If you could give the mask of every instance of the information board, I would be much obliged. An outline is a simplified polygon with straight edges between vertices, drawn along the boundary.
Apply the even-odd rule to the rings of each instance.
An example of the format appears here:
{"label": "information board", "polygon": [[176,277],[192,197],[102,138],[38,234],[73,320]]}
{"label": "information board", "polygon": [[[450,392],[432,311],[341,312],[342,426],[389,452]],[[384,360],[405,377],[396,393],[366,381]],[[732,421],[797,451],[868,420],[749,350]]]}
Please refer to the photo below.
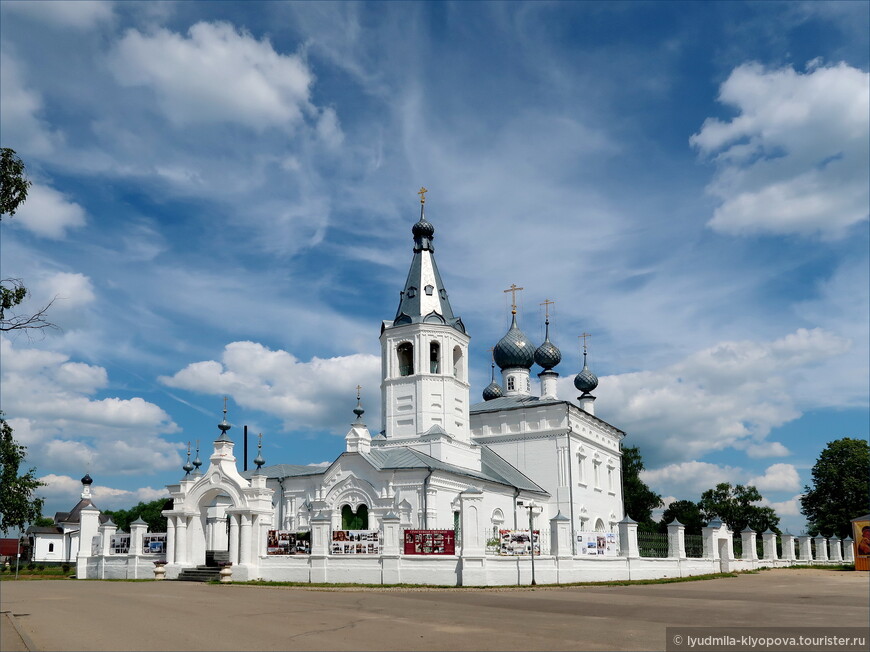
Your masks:
{"label": "information board", "polygon": [[404,530],[404,554],[409,555],[455,555],[455,532],[451,530]]}
{"label": "information board", "polygon": [[615,533],[595,532],[579,532],[576,537],[577,539],[577,555],[592,556],[618,556],[618,541]]}
{"label": "information board", "polygon": [[122,534],[111,535],[110,540],[110,547],[112,551],[112,554],[128,554],[130,546],[130,534]]}
{"label": "information board", "polygon": [[310,532],[305,531],[301,532],[294,532],[283,530],[269,530],[267,541],[267,555],[283,555],[310,554]]}
{"label": "information board", "polygon": [[336,530],[332,532],[331,553],[335,555],[374,554],[380,554],[380,534],[379,530]]}
{"label": "information board", "polygon": [[164,554],[166,549],[166,543],[167,533],[150,533],[143,536],[143,545],[142,550],[143,554]]}
{"label": "information board", "polygon": [[[531,538],[528,530],[499,530],[499,555],[506,556],[531,555]],[[534,553],[540,556],[540,530],[534,530]]]}

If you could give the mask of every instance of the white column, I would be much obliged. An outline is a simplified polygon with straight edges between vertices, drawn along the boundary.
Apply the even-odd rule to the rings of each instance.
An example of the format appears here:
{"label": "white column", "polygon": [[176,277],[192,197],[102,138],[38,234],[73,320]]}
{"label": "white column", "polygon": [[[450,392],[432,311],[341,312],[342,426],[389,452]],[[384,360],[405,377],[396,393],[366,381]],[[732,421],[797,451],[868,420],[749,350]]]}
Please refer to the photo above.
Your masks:
{"label": "white column", "polygon": [[762,534],[763,544],[764,559],[777,560],[778,558],[776,547],[776,533],[769,529]]}
{"label": "white column", "polygon": [[757,559],[756,544],[757,535],[755,531],[748,527],[741,531],[742,545],[742,559],[746,561],[752,561]]}
{"label": "white column", "polygon": [[685,549],[685,526],[675,519],[668,526],[668,557],[673,558],[684,559],[687,557]]}
{"label": "white column", "polygon": [[811,545],[811,537],[808,535],[802,535],[798,537],[799,543],[799,559],[805,561],[810,561],[813,559]]}
{"label": "white column", "polygon": [[572,546],[570,528],[570,519],[559,512],[556,516],[550,519],[550,554],[560,558],[568,558],[572,557]]}
{"label": "white column", "polygon": [[188,559],[187,542],[187,523],[188,517],[185,515],[178,515],[176,519],[176,528],[175,553],[176,563],[182,564],[187,563]]}
{"label": "white column", "polygon": [[229,560],[233,565],[237,565],[240,563],[239,558],[239,515],[235,514],[230,514],[229,551]]}
{"label": "white column", "polygon": [[840,545],[840,539],[835,535],[830,538],[829,542],[830,548],[830,559],[834,561],[841,561],[842,557]]}
{"label": "white column", "polygon": [[103,556],[113,555],[111,543],[111,537],[117,532],[117,527],[110,519],[108,522],[100,527],[102,539],[102,552]]}
{"label": "white column", "polygon": [[165,555],[167,563],[170,564],[175,563],[176,559],[175,554],[175,541],[176,519],[175,515],[169,515],[167,518],[167,535]]}
{"label": "white column", "polygon": [[481,529],[482,523],[482,510],[483,492],[478,489],[472,487],[460,493],[461,545],[461,556],[481,557],[485,556],[485,543]]}
{"label": "white column", "polygon": [[620,555],[624,557],[639,557],[639,551],[637,533],[637,522],[626,515],[623,520],[618,523],[620,542]]}
{"label": "white column", "polygon": [[240,522],[240,527],[239,564],[250,564],[251,560],[250,555],[251,551],[252,523],[250,514],[239,514]]}
{"label": "white column", "polygon": [[788,532],[781,535],[783,559],[788,560],[795,560],[794,540],[794,536]]}
{"label": "white column", "polygon": [[705,558],[717,560],[719,559],[718,547],[717,543],[720,524],[709,525],[702,528],[703,546],[703,554]]}
{"label": "white column", "polygon": [[843,560],[850,563],[854,563],[854,544],[853,540],[849,535],[843,541]]}
{"label": "white column", "polygon": [[815,543],[815,559],[822,561],[827,561],[828,559],[827,543],[826,538],[820,534],[814,539]]}

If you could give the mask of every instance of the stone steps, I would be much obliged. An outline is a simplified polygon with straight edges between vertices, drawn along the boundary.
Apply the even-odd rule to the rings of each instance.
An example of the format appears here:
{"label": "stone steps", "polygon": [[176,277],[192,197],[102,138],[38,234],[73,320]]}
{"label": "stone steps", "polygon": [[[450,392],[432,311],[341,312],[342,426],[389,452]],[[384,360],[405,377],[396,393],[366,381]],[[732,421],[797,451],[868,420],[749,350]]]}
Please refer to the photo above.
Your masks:
{"label": "stone steps", "polygon": [[218,568],[204,565],[200,565],[195,568],[182,570],[177,579],[179,581],[205,582],[214,581],[218,581],[220,577]]}

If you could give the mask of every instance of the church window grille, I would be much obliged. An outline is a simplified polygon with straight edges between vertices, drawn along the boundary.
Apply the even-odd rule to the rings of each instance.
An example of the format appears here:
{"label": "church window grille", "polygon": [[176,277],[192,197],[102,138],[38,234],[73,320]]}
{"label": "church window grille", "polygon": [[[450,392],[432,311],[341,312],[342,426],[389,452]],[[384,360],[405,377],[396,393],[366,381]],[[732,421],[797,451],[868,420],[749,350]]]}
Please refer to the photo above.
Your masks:
{"label": "church window grille", "polygon": [[515,388],[515,380],[513,376],[509,376],[507,380],[507,389],[512,392]]}
{"label": "church window grille", "polygon": [[399,372],[399,376],[408,376],[414,374],[413,354],[413,345],[409,342],[402,342],[397,348],[397,352]]}
{"label": "church window grille", "polygon": [[435,374],[440,373],[440,344],[434,341],[430,343],[430,372]]}

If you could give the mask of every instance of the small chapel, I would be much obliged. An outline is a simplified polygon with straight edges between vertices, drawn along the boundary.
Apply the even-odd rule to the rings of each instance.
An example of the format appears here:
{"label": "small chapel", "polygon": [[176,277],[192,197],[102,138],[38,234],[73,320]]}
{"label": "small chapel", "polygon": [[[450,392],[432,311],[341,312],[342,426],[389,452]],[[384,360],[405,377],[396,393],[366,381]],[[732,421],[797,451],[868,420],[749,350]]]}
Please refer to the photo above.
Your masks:
{"label": "small chapel", "polygon": [[[354,421],[345,437],[346,449],[328,467],[285,464],[266,465],[259,447],[254,470],[239,471],[225,408],[208,469],[201,473],[199,456],[185,464],[186,475],[179,484],[168,486],[175,507],[167,512],[170,565],[198,565],[217,556],[242,567],[254,565],[262,547],[278,545],[276,532],[309,533],[315,521],[328,524],[331,531],[375,531],[394,518],[401,530],[454,532],[461,539],[461,495],[475,495],[474,536],[496,546],[501,532],[528,529],[530,515],[543,524],[556,517],[566,522],[573,554],[584,554],[582,532],[613,533],[623,516],[620,442],[626,433],[595,416],[594,403],[598,379],[587,367],[585,347],[583,367],[573,381],[579,393],[576,401],[556,395],[561,352],[550,339],[548,312],[544,341],[536,346],[521,328],[516,311],[516,285],[512,285],[511,327],[492,349],[492,382],[484,389],[481,401],[472,401],[468,373],[470,336],[461,317],[455,312],[435,259],[435,227],[425,216],[425,193],[422,189],[419,220],[412,226],[413,246],[410,266],[394,316],[381,322],[381,423],[371,428],[358,397]],[[540,395],[532,394],[531,372],[539,366]],[[547,530],[543,527],[538,544],[548,549]]]}

